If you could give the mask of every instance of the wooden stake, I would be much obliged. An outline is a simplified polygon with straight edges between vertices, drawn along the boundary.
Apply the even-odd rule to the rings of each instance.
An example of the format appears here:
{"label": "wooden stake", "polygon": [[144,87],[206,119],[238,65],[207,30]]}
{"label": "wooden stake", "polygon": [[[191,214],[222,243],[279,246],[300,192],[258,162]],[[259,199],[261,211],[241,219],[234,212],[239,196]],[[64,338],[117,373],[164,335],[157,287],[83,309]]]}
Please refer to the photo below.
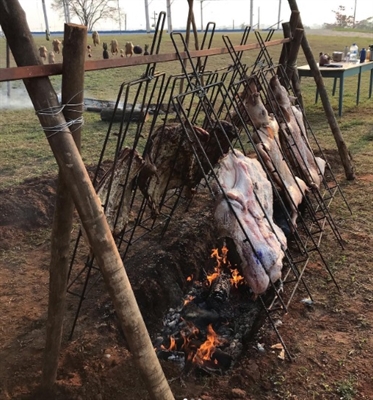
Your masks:
{"label": "wooden stake", "polygon": [[302,108],[304,108],[302,95],[300,87],[299,77],[297,67],[297,60],[300,47],[302,39],[304,33],[303,29],[296,28],[294,32],[293,40],[292,40],[288,57],[288,61],[286,67],[286,74],[288,78],[292,83],[293,88],[296,96]]}
{"label": "wooden stake", "polygon": [[[67,185],[63,179],[61,171],[59,171],[56,198],[56,204],[51,239],[51,250],[48,313],[46,332],[46,343],[44,353],[41,384],[44,396],[52,395],[57,372],[66,304],[67,278],[69,267],[69,251],[73,219],[74,204]],[[84,106],[84,69],[87,34],[87,27],[71,24],[65,24],[63,55],[62,94],[63,113],[67,121],[76,121],[70,128],[73,133],[73,137],[78,149],[80,149],[81,135],[81,122]]]}
{"label": "wooden stake", "polygon": [[[342,163],[344,167],[346,179],[351,180],[355,179],[355,174],[352,160],[338,125],[334,112],[329,101],[328,95],[324,85],[322,76],[319,70],[308,41],[304,31],[301,44],[302,48],[315,80],[325,112],[327,119],[337,145],[337,146]],[[291,10],[299,11],[296,0],[288,0],[289,5]],[[300,18],[299,17],[298,28],[304,29]]]}
{"label": "wooden stake", "polygon": [[[109,228],[99,199],[95,191],[70,131],[67,127],[65,118],[59,110],[59,103],[55,92],[48,78],[24,79],[24,83],[61,171],[62,176],[68,187],[99,266],[127,340],[131,351],[143,377],[146,386],[152,399],[161,400],[174,399],[167,381],[164,375],[148,334],[120,256]],[[37,49],[27,23],[25,14],[17,0],[0,0],[0,23],[7,39],[17,65],[40,65],[42,62],[38,55]]]}
{"label": "wooden stake", "polygon": [[[279,60],[279,64],[286,68],[287,63],[288,59],[288,55],[290,48],[290,42],[283,44]],[[286,22],[282,24],[284,38],[290,39],[291,41],[291,34],[290,23]]]}
{"label": "wooden stake", "polygon": [[[188,14],[186,26],[186,31],[185,42],[186,46],[190,51],[189,47],[190,39],[190,33],[191,27],[192,25],[195,42],[195,49],[197,50],[199,49],[198,34],[194,16],[193,7],[194,0],[187,0],[188,2]],[[179,94],[183,92],[184,83],[184,79],[183,78],[180,82]],[[183,61],[184,68],[186,69],[188,61],[187,57]],[[199,65],[198,61],[196,65]]]}

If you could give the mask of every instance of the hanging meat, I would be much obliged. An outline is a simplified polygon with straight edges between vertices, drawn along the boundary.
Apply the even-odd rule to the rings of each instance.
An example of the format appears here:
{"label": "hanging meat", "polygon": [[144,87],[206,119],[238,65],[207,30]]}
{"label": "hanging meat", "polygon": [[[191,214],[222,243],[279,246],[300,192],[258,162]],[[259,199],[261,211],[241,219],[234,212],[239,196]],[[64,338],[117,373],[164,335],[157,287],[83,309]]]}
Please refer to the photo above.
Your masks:
{"label": "hanging meat", "polygon": [[234,242],[241,261],[242,272],[247,283],[255,295],[264,293],[271,282],[275,282],[281,278],[282,262],[287,245],[285,236],[282,231],[273,221],[273,200],[272,187],[261,165],[257,160],[246,157],[239,150],[233,150],[223,157],[216,168],[219,183],[213,188],[216,192],[216,204],[214,216],[220,236],[231,238]]}
{"label": "hanging meat", "polygon": [[294,171],[299,171],[302,177],[309,187],[320,188],[325,169],[326,162],[321,158],[314,155],[308,140],[304,124],[302,112],[295,106],[291,105],[291,99],[286,89],[280,83],[276,74],[270,80],[269,84],[271,89],[271,94],[270,98],[271,104],[276,113],[277,119],[282,120],[280,136],[284,151],[289,151],[289,160],[293,163]]}
{"label": "hanging meat", "polygon": [[226,121],[215,121],[204,129],[198,126],[191,126],[186,124],[178,123],[163,125],[156,129],[149,139],[149,143],[145,156],[146,166],[139,175],[138,183],[141,190],[148,201],[154,216],[158,215],[167,191],[185,187],[190,195],[203,177],[207,175],[222,155],[228,151],[231,141],[236,135],[233,125]]}
{"label": "hanging meat", "polygon": [[271,176],[283,195],[289,206],[291,215],[291,220],[294,230],[296,227],[296,223],[298,215],[298,207],[302,202],[304,196],[308,188],[305,182],[301,179],[295,176],[289,167],[283,153],[279,138],[279,127],[277,121],[272,117],[270,117],[268,126],[255,130],[252,135],[255,145],[268,172]]}
{"label": "hanging meat", "polygon": [[242,123],[249,124],[256,128],[268,125],[269,122],[268,117],[268,113],[261,100],[258,87],[258,82],[256,77],[247,77],[244,81],[244,89],[236,97],[236,101],[238,112],[234,111],[232,114],[227,116],[227,120],[230,121],[238,128],[242,127]]}
{"label": "hanging meat", "polygon": [[96,189],[98,195],[105,210],[105,214],[110,228],[114,236],[116,236],[121,233],[128,223],[128,218],[130,201],[133,190],[133,186],[134,178],[144,166],[144,161],[137,151],[125,147],[120,153],[116,161],[107,171],[100,181]]}
{"label": "hanging meat", "polygon": [[241,103],[244,108],[243,110],[241,106],[241,113],[246,116],[245,121],[253,126],[252,137],[254,142],[268,173],[270,174],[280,190],[283,194],[285,199],[289,205],[293,230],[296,226],[296,222],[298,214],[298,205],[302,202],[307,186],[304,181],[294,175],[290,169],[284,157],[279,138],[279,126],[273,115],[269,115],[267,110],[262,101],[255,82],[252,78],[240,95]]}

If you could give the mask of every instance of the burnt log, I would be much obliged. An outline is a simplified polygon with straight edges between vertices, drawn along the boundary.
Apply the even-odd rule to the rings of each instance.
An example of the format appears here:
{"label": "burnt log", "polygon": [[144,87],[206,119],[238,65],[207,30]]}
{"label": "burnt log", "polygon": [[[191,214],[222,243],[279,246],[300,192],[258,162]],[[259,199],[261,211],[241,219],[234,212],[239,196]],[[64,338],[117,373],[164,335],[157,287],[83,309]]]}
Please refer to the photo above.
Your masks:
{"label": "burnt log", "polygon": [[231,287],[230,275],[226,273],[222,273],[212,282],[209,296],[206,302],[209,306],[209,307],[214,309],[219,310],[222,304],[229,300],[230,291]]}

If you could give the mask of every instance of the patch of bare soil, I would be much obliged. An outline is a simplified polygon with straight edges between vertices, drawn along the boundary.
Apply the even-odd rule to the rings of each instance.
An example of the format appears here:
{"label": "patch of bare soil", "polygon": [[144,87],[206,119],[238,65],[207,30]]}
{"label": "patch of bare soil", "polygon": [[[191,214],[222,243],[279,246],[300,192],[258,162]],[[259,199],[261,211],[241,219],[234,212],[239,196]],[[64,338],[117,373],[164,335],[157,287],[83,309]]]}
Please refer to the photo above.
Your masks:
{"label": "patch of bare soil", "polygon": [[[341,289],[337,290],[319,256],[312,257],[304,276],[313,297],[313,303],[302,302],[306,295],[300,286],[287,313],[281,313],[275,318],[280,322],[277,328],[293,358],[293,362],[279,358],[279,350],[271,347],[280,341],[273,328],[266,322],[247,346],[240,359],[224,374],[192,373],[184,376],[177,366],[169,361],[161,363],[176,399],[298,399],[373,399],[373,381],[371,358],[373,347],[372,325],[373,317],[373,281],[371,275],[372,221],[370,210],[373,191],[371,176],[367,171],[352,182],[345,182],[337,153],[329,151],[327,155],[353,213],[351,217],[340,196],[336,196],[331,206],[332,214],[344,241],[344,250],[340,247],[329,228],[322,237],[321,250]],[[0,211],[0,399],[41,399],[37,390],[41,377],[48,295],[49,236],[53,215],[55,188],[55,177],[44,177],[1,192],[2,205]],[[91,282],[95,282],[83,303],[72,339],[68,340],[76,313],[78,298],[69,294],[64,336],[56,385],[56,399],[97,400],[145,400],[149,398],[120,328],[111,302],[97,270]],[[186,278],[191,274],[198,274],[199,266],[207,260],[215,240],[211,227],[211,214],[202,198],[193,202],[188,212],[182,212],[177,223],[172,222],[163,242],[144,239],[126,267],[147,326],[152,337],[160,330],[164,312],[179,301],[188,286]]]}

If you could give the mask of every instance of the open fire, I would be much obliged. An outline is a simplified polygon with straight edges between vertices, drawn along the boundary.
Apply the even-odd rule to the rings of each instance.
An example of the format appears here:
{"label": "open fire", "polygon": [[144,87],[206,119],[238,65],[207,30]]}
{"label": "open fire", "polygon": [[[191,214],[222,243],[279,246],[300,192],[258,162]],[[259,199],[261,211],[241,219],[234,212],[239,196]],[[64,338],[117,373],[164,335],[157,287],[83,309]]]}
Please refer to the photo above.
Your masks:
{"label": "open fire", "polygon": [[163,333],[155,340],[155,349],[160,359],[176,361],[186,371],[196,368],[209,372],[222,372],[228,369],[237,359],[250,335],[259,306],[251,300],[252,294],[248,286],[244,284],[244,279],[239,270],[231,265],[228,259],[228,248],[224,245],[221,250],[213,249],[211,254],[214,264],[212,271],[208,273],[204,270],[204,278],[196,281],[192,276],[186,279],[192,284],[189,292],[185,295],[181,306],[176,309],[170,309],[164,320]]}

